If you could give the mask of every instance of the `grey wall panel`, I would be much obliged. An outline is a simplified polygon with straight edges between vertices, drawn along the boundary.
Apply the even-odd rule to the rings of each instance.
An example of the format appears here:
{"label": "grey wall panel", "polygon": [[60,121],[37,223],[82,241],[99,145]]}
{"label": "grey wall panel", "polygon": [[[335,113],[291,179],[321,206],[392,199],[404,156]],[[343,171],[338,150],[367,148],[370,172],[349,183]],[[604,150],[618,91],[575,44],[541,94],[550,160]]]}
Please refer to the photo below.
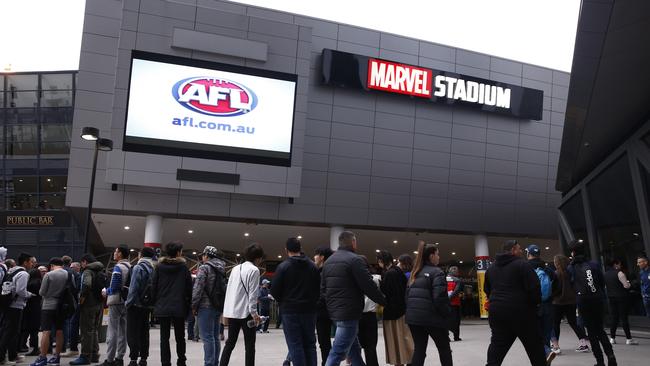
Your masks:
{"label": "grey wall panel", "polygon": [[[559,198],[553,187],[562,135],[569,79],[568,74],[483,54],[308,17],[222,1],[208,0],[187,1],[131,0],[121,2],[87,2],[73,134],[77,136],[82,126],[98,126],[104,135],[114,136],[116,149],[107,160],[101,158],[96,206],[123,212],[160,212],[178,216],[200,214],[209,216],[334,224],[400,227],[429,230],[445,230],[551,236],[556,234],[554,208]],[[146,154],[123,153],[120,148],[126,107],[130,54],[132,48],[206,60],[299,74],[293,146],[293,168],[269,167],[191,158],[158,157]],[[545,95],[541,121],[528,121],[457,106],[438,104],[406,96],[321,86],[320,54],[324,47],[501,81],[542,90]],[[82,208],[87,198],[88,172],[90,162],[88,145],[72,140],[69,180],[68,205]],[[176,168],[241,173],[240,187],[175,181]],[[222,43],[203,51],[172,48],[174,28],[199,33],[205,37],[236,40],[236,47],[228,51]],[[267,61],[241,56],[241,44],[265,45]],[[131,183],[127,191],[110,191],[110,182]],[[296,196],[292,204],[278,197]]]}

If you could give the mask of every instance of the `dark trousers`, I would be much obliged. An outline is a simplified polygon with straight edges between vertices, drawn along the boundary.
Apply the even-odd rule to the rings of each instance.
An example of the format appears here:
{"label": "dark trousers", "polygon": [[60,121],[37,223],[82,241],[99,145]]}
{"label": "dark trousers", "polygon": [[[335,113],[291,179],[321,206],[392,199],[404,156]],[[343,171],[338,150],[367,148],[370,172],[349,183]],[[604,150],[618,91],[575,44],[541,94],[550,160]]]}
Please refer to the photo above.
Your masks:
{"label": "dark trousers", "polygon": [[322,363],[323,366],[325,365],[327,359],[332,346],[331,343],[332,320],[326,317],[318,317],[316,321],[316,328],[318,341],[321,353]]}
{"label": "dark trousers", "polygon": [[544,342],[535,312],[531,310],[524,314],[519,311],[508,309],[498,309],[494,306],[490,306],[489,323],[491,330],[491,342],[488,349],[487,360],[487,366],[494,366],[501,365],[505,357],[516,339],[519,338],[525,349],[530,362],[532,366],[546,366],[546,360],[544,346]]}
{"label": "dark trousers", "polygon": [[89,359],[93,356],[98,356],[99,352],[98,332],[101,325],[102,314],[103,308],[102,304],[97,304],[95,305],[82,305],[80,309],[80,324],[81,346],[81,355]]}
{"label": "dark trousers", "polygon": [[245,319],[228,319],[228,338],[223,349],[220,361],[220,366],[228,366],[231,354],[235,347],[240,329],[243,332],[245,345],[245,366],[254,366],[255,362],[255,352],[256,328],[251,328],[247,326],[246,322],[253,318],[249,317]]}
{"label": "dark trousers", "polygon": [[562,318],[566,318],[568,323],[575,333],[578,339],[582,340],[587,338],[585,331],[583,327],[577,324],[576,309],[576,304],[570,304],[568,305],[553,305],[554,332],[556,340],[560,340],[560,326]]}
{"label": "dark trousers", "polygon": [[[38,334],[40,333],[36,330],[24,330],[21,332],[19,346],[21,348],[27,348],[31,347],[32,348],[39,349]],[[29,343],[28,345],[28,341],[29,339]]]}
{"label": "dark trousers", "polygon": [[603,351],[608,358],[613,358],[614,354],[613,349],[605,332],[603,323],[604,309],[604,304],[600,300],[586,303],[580,304],[579,303],[578,308],[585,325],[593,354],[599,365],[604,364]]}
{"label": "dark trousers", "polygon": [[171,357],[170,344],[169,344],[171,328],[173,325],[174,331],[174,335],[176,343],[177,361],[177,366],[185,366],[186,362],[185,324],[185,318],[181,317],[159,317],[160,325],[160,328],[161,366],[171,366]]}
{"label": "dark trousers", "polygon": [[460,334],[461,312],[461,306],[450,306],[450,321],[449,330],[453,333],[454,340],[460,340]]}
{"label": "dark trousers", "polygon": [[71,351],[78,351],[78,346],[80,342],[80,337],[79,314],[79,309],[75,313],[69,320],[69,346]]}
{"label": "dark trousers", "polygon": [[378,339],[378,327],[376,313],[374,312],[364,312],[359,322],[359,331],[358,336],[359,342],[364,353],[366,365],[369,366],[378,366],[378,359],[376,350]]}
{"label": "dark trousers", "polygon": [[131,360],[137,360],[139,358],[142,360],[147,360],[149,353],[149,317],[150,311],[146,308],[132,306],[127,309],[127,341],[130,353],[129,356]]}
{"label": "dark trousers", "polygon": [[414,352],[410,366],[422,366],[426,357],[426,350],[429,336],[433,340],[438,350],[441,366],[453,366],[452,352],[450,347],[448,335],[448,329],[444,328],[430,327],[426,327],[409,324],[409,325],[414,343]]}
{"label": "dark trousers", "polygon": [[316,319],[316,313],[292,314],[283,313],[283,330],[289,351],[289,356],[291,361],[294,366],[317,366],[316,341],[315,331]]}
{"label": "dark trousers", "polygon": [[8,359],[12,361],[16,359],[18,355],[18,347],[19,339],[18,335],[20,334],[22,315],[22,309],[9,308],[5,311],[0,328],[0,362],[5,361],[5,355],[8,351]]}
{"label": "dark trousers", "polygon": [[611,322],[610,334],[611,338],[615,338],[617,329],[620,321],[620,323],[628,340],[632,338],[629,325],[628,316],[628,303],[627,298],[610,298],[609,301],[610,308]]}
{"label": "dark trousers", "polygon": [[268,308],[260,308],[259,316],[265,316],[268,318],[256,328],[259,331],[267,332],[268,330],[269,325],[270,321],[270,309]]}

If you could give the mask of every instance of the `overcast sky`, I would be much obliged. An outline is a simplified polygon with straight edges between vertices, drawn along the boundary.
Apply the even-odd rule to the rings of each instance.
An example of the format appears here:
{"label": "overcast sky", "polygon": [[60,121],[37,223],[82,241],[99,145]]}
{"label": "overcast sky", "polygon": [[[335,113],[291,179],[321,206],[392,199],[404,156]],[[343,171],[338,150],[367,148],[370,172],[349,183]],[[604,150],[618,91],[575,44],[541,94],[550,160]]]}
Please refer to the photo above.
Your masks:
{"label": "overcast sky", "polygon": [[[580,0],[344,0],[238,0],[238,2],[282,10],[412,37],[565,71],[570,71],[572,59]],[[0,34],[4,35],[0,49],[0,71],[5,70],[11,65],[11,71],[62,70],[74,70],[78,67],[85,0],[0,0],[0,13],[3,19],[0,23]]]}

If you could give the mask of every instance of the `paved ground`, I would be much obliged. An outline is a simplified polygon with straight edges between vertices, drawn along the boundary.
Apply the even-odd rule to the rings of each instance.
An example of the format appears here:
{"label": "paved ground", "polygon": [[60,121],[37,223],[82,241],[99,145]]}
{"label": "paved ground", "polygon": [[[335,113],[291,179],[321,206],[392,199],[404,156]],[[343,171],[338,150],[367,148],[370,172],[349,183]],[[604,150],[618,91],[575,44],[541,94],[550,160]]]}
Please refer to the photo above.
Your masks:
{"label": "paved ground", "polygon": [[[470,321],[464,323],[461,329],[462,342],[451,343],[454,354],[454,365],[459,366],[480,366],[485,364],[486,352],[489,342],[490,332],[486,322],[478,321]],[[281,328],[277,330],[271,327],[269,334],[257,334],[257,341],[256,364],[263,366],[281,366],[287,351]],[[650,358],[650,332],[639,332],[634,334],[640,342],[640,346],[628,346],[619,344],[614,347],[620,366],[626,366],[647,365]],[[577,338],[566,324],[562,329],[562,339],[563,353],[553,362],[554,366],[594,365],[594,359],[591,353],[576,353],[574,349],[577,343]],[[516,342],[505,361],[503,365],[521,366],[529,364],[524,351],[520,343]],[[202,343],[190,341],[187,347],[188,365],[198,366],[203,364],[203,356]],[[151,335],[151,356],[148,363],[153,366],[160,365],[159,360],[160,351],[159,342],[159,330],[153,329]],[[237,346],[232,355],[231,365],[238,366],[244,365],[244,353],[243,338],[240,334]],[[438,355],[434,345],[430,341],[426,365],[439,365]],[[377,347],[380,363],[384,360],[384,347],[381,329],[379,329],[380,339]],[[102,362],[105,349],[105,344],[101,344]],[[174,360],[175,348],[172,340],[172,360]],[[32,362],[33,358],[29,358],[25,361]]]}

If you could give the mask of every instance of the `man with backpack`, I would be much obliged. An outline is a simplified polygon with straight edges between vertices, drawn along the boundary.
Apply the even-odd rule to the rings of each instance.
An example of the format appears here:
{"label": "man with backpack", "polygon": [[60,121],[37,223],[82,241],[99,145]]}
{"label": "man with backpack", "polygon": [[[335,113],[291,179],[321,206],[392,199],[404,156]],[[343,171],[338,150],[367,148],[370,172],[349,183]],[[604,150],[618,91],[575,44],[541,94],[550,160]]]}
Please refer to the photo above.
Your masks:
{"label": "man with backpack", "polygon": [[103,308],[103,298],[102,291],[105,287],[108,280],[108,276],[104,270],[104,265],[100,262],[96,260],[92,254],[85,254],[81,260],[82,273],[79,305],[80,319],[81,353],[78,358],[70,362],[70,365],[87,365],[99,362],[99,329],[101,325],[101,319]]}
{"label": "man with backpack", "polygon": [[[12,365],[22,361],[24,357],[17,354],[19,337],[17,337],[21,328],[22,313],[28,299],[35,295],[27,291],[27,286],[29,278],[28,272],[36,264],[36,260],[32,255],[25,253],[21,253],[18,258],[17,266],[8,269],[2,280],[2,291],[0,297],[0,312],[4,313],[0,330],[0,365],[7,364]],[[8,351],[8,362],[5,361],[5,355]]]}
{"label": "man with backpack", "polygon": [[107,290],[107,303],[109,310],[109,316],[107,340],[107,352],[106,359],[103,366],[124,366],[123,358],[126,352],[127,340],[127,330],[126,328],[127,316],[126,308],[124,304],[128,294],[128,290],[130,283],[130,278],[131,265],[129,261],[129,250],[127,246],[121,245],[113,252],[113,259],[117,262],[113,269],[109,286]]}
{"label": "man with backpack", "polygon": [[[40,355],[31,366],[36,366],[59,365],[64,341],[63,330],[65,319],[65,315],[62,309],[64,298],[64,293],[67,289],[67,286],[72,286],[72,275],[67,272],[63,267],[63,260],[58,257],[54,257],[49,262],[50,270],[43,278],[40,288],[39,293],[42,298],[41,315],[41,326],[42,334],[40,346]],[[56,344],[56,348],[52,358],[47,359],[47,354],[50,347],[50,339],[51,329],[55,329]]]}
{"label": "man with backpack", "polygon": [[[132,267],[128,295],[125,304],[127,311],[127,342],[130,350],[129,355],[130,361],[129,366],[147,366],[147,359],[149,355],[149,320],[152,304],[152,279],[154,268],[154,262],[155,250],[149,247],[145,247],[140,251],[138,263]],[[138,364],[138,357],[140,360]]]}
{"label": "man with backpack", "polygon": [[617,362],[613,350],[612,346],[604,329],[603,320],[605,297],[605,286],[604,275],[598,263],[594,261],[589,261],[585,256],[585,248],[587,244],[585,242],[573,241],[569,246],[573,259],[568,269],[571,278],[577,295],[577,305],[578,311],[586,327],[593,354],[597,361],[596,366],[605,366],[603,352],[604,351],[608,361],[608,366],[616,366]]}
{"label": "man with backpack", "polygon": [[536,274],[540,284],[541,296],[541,302],[538,307],[537,314],[538,323],[544,339],[544,348],[548,365],[556,357],[556,353],[552,351],[550,344],[553,326],[553,317],[552,319],[553,310],[552,299],[553,285],[557,280],[555,273],[540,259],[541,250],[536,244],[531,244],[526,248],[528,262],[533,268]]}
{"label": "man with backpack", "polygon": [[197,321],[198,323],[204,350],[204,362],[205,366],[213,366],[218,364],[220,352],[220,343],[219,336],[220,318],[223,311],[226,290],[225,269],[225,263],[218,258],[218,250],[212,246],[206,246],[201,257],[203,263],[198,269],[193,287],[192,296],[192,312],[198,317]]}

